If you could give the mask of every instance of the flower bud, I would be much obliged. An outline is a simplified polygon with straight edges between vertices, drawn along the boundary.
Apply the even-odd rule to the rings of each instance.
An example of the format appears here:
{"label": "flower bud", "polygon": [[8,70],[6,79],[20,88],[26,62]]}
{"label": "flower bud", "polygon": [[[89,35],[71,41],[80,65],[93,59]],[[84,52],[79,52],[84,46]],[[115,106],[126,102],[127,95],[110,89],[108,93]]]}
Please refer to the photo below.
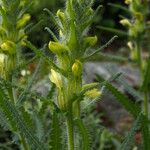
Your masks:
{"label": "flower bud", "polygon": [[130,40],[127,44],[127,45],[131,51],[133,48],[133,44]]}
{"label": "flower bud", "polygon": [[61,37],[61,39],[64,35],[62,31],[63,30],[59,30],[59,37]]}
{"label": "flower bud", "polygon": [[5,70],[6,72],[5,67],[5,62],[6,62],[8,58],[7,55],[3,54],[4,53],[0,53],[0,77],[6,78],[5,77]]}
{"label": "flower bud", "polygon": [[50,41],[49,44],[49,49],[55,54],[60,55],[66,52],[68,52],[68,50],[69,50],[67,46],[58,42],[54,42]]}
{"label": "flower bud", "polygon": [[76,60],[72,67],[72,71],[75,76],[80,76],[82,73],[82,63],[78,60]]}
{"label": "flower bud", "polygon": [[95,89],[87,91],[84,95],[87,97],[93,98],[100,97],[102,95],[101,91],[98,90],[98,89]]}
{"label": "flower bud", "polygon": [[131,24],[128,19],[123,19],[119,22],[124,26],[126,26],[130,27],[131,25]]}
{"label": "flower bud", "polygon": [[136,49],[134,45],[130,40],[127,44],[130,50],[130,56],[132,60],[136,60],[137,58],[137,56]]}
{"label": "flower bud", "polygon": [[10,54],[14,54],[16,51],[16,44],[14,42],[10,41],[7,41],[3,43],[2,42],[1,46],[0,46],[3,52],[8,52]]}
{"label": "flower bud", "polygon": [[94,46],[97,42],[98,38],[97,40],[97,36],[93,36],[95,37],[87,37],[84,39],[84,43],[87,47]]}
{"label": "flower bud", "polygon": [[52,69],[51,70],[51,75],[49,77],[52,83],[53,82],[60,90],[62,87],[62,81],[61,77],[59,73]]}
{"label": "flower bud", "polygon": [[19,29],[25,26],[31,18],[30,14],[24,14],[20,20],[18,20],[17,25],[18,30]]}
{"label": "flower bud", "polygon": [[58,96],[57,100],[58,106],[60,110],[65,111],[67,108],[67,102],[65,97],[62,91],[59,90],[58,92]]}
{"label": "flower bud", "polygon": [[65,14],[64,13],[60,11],[60,8],[57,12],[57,17],[59,17],[59,18],[63,23],[65,20]]}
{"label": "flower bud", "polygon": [[90,7],[88,11],[92,14],[94,12],[92,8]]}
{"label": "flower bud", "polygon": [[132,0],[125,0],[125,4],[131,4],[132,2]]}
{"label": "flower bud", "polygon": [[91,83],[83,85],[82,89],[83,91],[86,90],[93,88],[99,85],[99,83]]}

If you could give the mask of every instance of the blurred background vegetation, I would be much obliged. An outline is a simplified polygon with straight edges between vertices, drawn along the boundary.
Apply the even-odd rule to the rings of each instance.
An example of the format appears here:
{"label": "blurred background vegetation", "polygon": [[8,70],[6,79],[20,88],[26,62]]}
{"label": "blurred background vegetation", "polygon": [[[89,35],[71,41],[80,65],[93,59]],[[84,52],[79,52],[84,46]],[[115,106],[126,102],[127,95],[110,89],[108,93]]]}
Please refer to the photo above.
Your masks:
{"label": "blurred background vegetation", "polygon": [[[49,33],[45,30],[45,27],[49,27],[56,35],[57,33],[57,29],[53,23],[52,23],[50,18],[48,14],[42,10],[45,8],[47,8],[55,14],[56,13],[58,9],[63,9],[65,0],[32,0],[33,4],[32,2],[31,8],[27,11],[31,16],[31,20],[29,25],[27,29],[28,35],[28,40],[30,41],[39,48],[43,47],[43,45],[48,43],[51,39],[51,37]],[[100,43],[106,43],[110,37],[114,36],[115,33],[103,31],[96,27],[99,26],[108,27],[122,30],[126,30],[119,22],[121,17],[123,16],[127,17],[129,15],[123,10],[109,5],[109,3],[116,4],[123,6],[125,6],[124,1],[124,0],[117,1],[113,0],[95,0],[94,4],[93,9],[96,9],[99,5],[103,5],[103,7],[96,17],[92,27],[91,26],[90,33],[92,35],[97,35]],[[101,146],[97,143],[102,143],[101,145],[102,145],[100,149],[104,149],[104,145],[107,146],[106,150],[111,149],[115,147],[119,147],[120,145],[120,139],[122,140],[121,138],[116,137],[110,132],[109,131],[105,130],[102,135],[100,139],[100,137],[95,137],[95,134],[92,135],[95,139],[94,144],[95,147]],[[94,108],[87,113],[90,114],[89,119],[85,120],[88,124],[88,122],[92,123],[90,127],[92,126],[92,133],[101,133],[103,129],[104,128],[100,126],[101,119],[104,115],[103,116],[102,111],[99,115],[98,113],[94,111],[97,108]],[[126,41],[126,37],[119,37],[113,44],[110,49],[110,47],[109,46],[110,51],[118,51],[124,46],[125,46]],[[25,48],[25,54],[29,53],[32,51]],[[1,135],[0,134],[0,139],[3,139],[2,131],[0,131]],[[42,67],[45,69],[46,71],[46,67]],[[45,71],[41,72],[44,74]],[[96,119],[96,115],[97,117],[99,119]],[[34,69],[34,66],[30,66],[33,67]],[[10,133],[7,134],[10,135]],[[10,138],[9,136],[8,139]]]}
{"label": "blurred background vegetation", "polygon": [[[52,24],[50,19],[48,15],[42,10],[45,8],[47,8],[54,13],[59,9],[63,9],[64,7],[64,0],[41,0],[43,1],[37,0],[33,0],[32,8],[28,10],[32,17],[31,23],[32,21],[33,25],[38,23],[38,25],[29,35],[29,40],[39,47],[40,47],[44,46],[42,45],[49,42],[50,38],[51,38],[49,34],[44,28],[47,27],[51,28],[52,30],[53,31],[57,33],[57,31],[56,27]],[[95,19],[95,22],[91,28],[91,34],[97,34],[97,35],[101,41],[101,42],[105,42],[115,33],[103,32],[99,30],[101,29],[95,28],[95,27],[99,25],[107,27],[115,28],[124,30],[122,26],[119,23],[120,17],[123,16],[127,16],[126,12],[118,8],[110,6],[109,3],[114,3],[115,1],[115,4],[124,5],[124,1],[122,0],[121,0],[117,2],[114,0],[96,0],[94,4],[93,9],[96,9],[99,5],[103,5],[103,7]]]}

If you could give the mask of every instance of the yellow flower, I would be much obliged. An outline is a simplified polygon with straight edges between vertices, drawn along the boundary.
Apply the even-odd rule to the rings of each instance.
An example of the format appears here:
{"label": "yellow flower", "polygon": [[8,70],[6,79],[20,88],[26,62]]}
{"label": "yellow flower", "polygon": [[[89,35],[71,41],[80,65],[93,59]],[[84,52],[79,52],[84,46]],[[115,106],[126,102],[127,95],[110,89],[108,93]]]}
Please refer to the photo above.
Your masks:
{"label": "yellow flower", "polygon": [[130,28],[131,24],[128,19],[123,19],[119,22],[124,26],[129,26]]}
{"label": "yellow flower", "polygon": [[125,4],[131,4],[132,2],[132,0],[125,0]]}
{"label": "yellow flower", "polygon": [[3,52],[8,52],[10,54],[14,54],[16,51],[16,44],[14,42],[10,41],[7,40],[7,41],[1,44],[1,46],[0,46]]}
{"label": "yellow flower", "polygon": [[99,85],[99,83],[98,83],[94,82],[96,83],[91,83],[83,85],[82,89],[83,91],[86,90],[93,88]]}
{"label": "yellow flower", "polygon": [[84,40],[84,42],[87,47],[90,46],[94,46],[97,42],[98,38],[97,40],[97,36],[93,36],[95,37],[86,37]]}
{"label": "yellow flower", "polygon": [[4,62],[5,58],[5,54],[0,53],[0,65],[1,67]]}
{"label": "yellow flower", "polygon": [[6,72],[5,67],[5,62],[6,62],[8,58],[7,55],[6,55],[2,53],[0,53],[0,76],[4,78],[5,78],[5,70]]}
{"label": "yellow flower", "polygon": [[17,27],[18,29],[24,27],[28,22],[31,18],[30,14],[24,14],[20,20],[18,20],[17,25]]}
{"label": "yellow flower", "polygon": [[131,51],[133,48],[133,44],[130,40],[127,44],[127,45],[130,49]]}
{"label": "yellow flower", "polygon": [[80,76],[82,73],[82,63],[78,60],[76,60],[72,67],[72,71],[75,76]]}
{"label": "yellow flower", "polygon": [[59,73],[52,69],[51,68],[51,73],[49,77],[52,83],[53,82],[60,90],[62,87],[62,82],[61,77]]}
{"label": "yellow flower", "polygon": [[67,46],[58,42],[56,42],[50,41],[49,44],[49,49],[55,54],[60,55],[66,52],[68,52],[68,50],[69,50]]}
{"label": "yellow flower", "polygon": [[84,95],[88,97],[94,98],[99,97],[102,95],[101,91],[100,91],[97,89],[94,89],[87,91]]}
{"label": "yellow flower", "polygon": [[60,11],[60,8],[57,12],[57,16],[62,20],[60,21],[65,21],[65,14],[64,13]]}

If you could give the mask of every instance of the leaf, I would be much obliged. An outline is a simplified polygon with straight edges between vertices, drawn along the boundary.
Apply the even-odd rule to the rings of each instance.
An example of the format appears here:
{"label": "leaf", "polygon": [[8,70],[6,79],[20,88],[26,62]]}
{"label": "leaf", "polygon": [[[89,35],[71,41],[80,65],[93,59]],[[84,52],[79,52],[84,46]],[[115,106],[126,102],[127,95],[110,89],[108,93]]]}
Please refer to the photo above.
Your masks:
{"label": "leaf", "polygon": [[31,90],[33,83],[35,80],[37,76],[37,74],[38,74],[42,63],[42,59],[40,59],[40,60],[35,71],[32,76],[30,80],[29,80],[27,85],[25,89],[20,95],[17,101],[16,105],[18,108],[22,106],[23,102],[25,102],[26,101],[27,93]]}
{"label": "leaf", "polygon": [[122,78],[118,78],[120,79],[117,79],[117,83],[118,82],[122,85],[123,85],[126,91],[127,91],[135,98],[136,102],[142,101],[143,99],[139,92],[137,91],[131,86]]}
{"label": "leaf", "polygon": [[81,119],[75,119],[75,123],[77,126],[82,137],[82,142],[83,140],[82,144],[83,142],[83,149],[81,150],[90,150],[90,142],[88,132]]}
{"label": "leaf", "polygon": [[94,51],[96,52],[94,52],[88,56],[87,56],[83,58],[84,62],[86,60],[88,60],[99,53],[101,51],[107,47],[111,44],[112,44],[112,42],[118,37],[116,36],[113,37],[105,44],[101,47],[96,50]]}
{"label": "leaf", "polygon": [[56,71],[60,73],[65,76],[66,76],[66,74],[63,69],[60,68],[54,63],[53,62],[51,59],[42,52],[35,47],[31,42],[27,41],[24,42],[26,42],[26,46],[35,52],[35,54],[39,57],[41,57],[47,61],[51,67],[55,69],[55,71]]}
{"label": "leaf", "polygon": [[59,150],[63,147],[62,142],[61,131],[62,133],[60,123],[58,118],[58,114],[56,110],[57,109],[55,109],[52,116],[52,124],[51,129],[52,127],[51,132],[51,136],[50,147],[51,145],[50,150]]}
{"label": "leaf", "polygon": [[41,115],[36,112],[34,112],[33,115],[34,118],[33,119],[35,120],[36,128],[36,135],[41,142],[44,136],[44,127],[43,122],[40,116]]}
{"label": "leaf", "polygon": [[147,66],[145,70],[143,83],[142,84],[141,90],[143,91],[147,90],[147,87],[149,83],[150,77],[150,57],[149,57],[147,62]]}
{"label": "leaf", "polygon": [[84,31],[86,29],[91,25],[97,14],[102,7],[101,5],[99,6],[98,6],[96,10],[92,16],[93,17],[91,17],[86,21],[79,26],[80,29],[81,27],[81,31]]}
{"label": "leaf", "polygon": [[28,143],[33,150],[37,149],[38,150],[45,150],[44,145],[41,144],[39,140],[38,142],[37,136],[36,138],[35,136],[29,128],[27,127],[25,122],[14,105],[9,99],[7,95],[6,95],[1,87],[0,88],[0,106],[9,121],[11,125],[12,126],[16,128],[26,139]]}
{"label": "leaf", "polygon": [[59,29],[63,30],[62,29],[62,28],[55,16],[49,9],[45,8],[43,10],[48,13],[50,17],[53,22],[58,28]]}
{"label": "leaf", "polygon": [[87,60],[85,61],[99,61],[100,59],[101,63],[103,61],[107,62],[105,61],[120,63],[126,63],[128,60],[129,64],[131,62],[133,62],[127,58],[120,56],[110,54],[102,53],[104,52],[99,52],[97,55],[93,56]]}
{"label": "leaf", "polygon": [[126,13],[130,14],[129,8],[128,10],[127,8],[122,6],[122,5],[110,3],[108,3],[108,5],[116,8],[124,10]]}
{"label": "leaf", "polygon": [[0,110],[0,124],[2,128],[6,129],[10,129],[10,126],[4,113]]}
{"label": "leaf", "polygon": [[124,108],[129,112],[135,117],[137,117],[139,115],[140,109],[137,104],[136,104],[125,95],[118,90],[118,89],[108,82],[107,81],[105,85],[106,87],[114,96],[118,101],[120,103],[124,106],[122,107],[126,107]]}
{"label": "leaf", "polygon": [[150,150],[150,141],[149,143],[150,139],[150,135],[149,124],[149,120],[147,120],[146,116],[143,115],[142,126],[141,124],[142,128],[142,134],[143,140],[144,150]]}
{"label": "leaf", "polygon": [[58,39],[57,38],[51,29],[47,27],[45,27],[45,30],[49,31],[48,32],[52,37],[55,42],[58,42]]}
{"label": "leaf", "polygon": [[141,128],[142,124],[143,117],[142,113],[140,113],[135,122],[134,123],[134,124],[127,136],[123,142],[120,149],[123,150],[127,150],[132,149],[132,147],[134,143],[134,138],[137,131]]}
{"label": "leaf", "polygon": [[98,29],[109,32],[114,33],[120,37],[121,36],[125,37],[124,36],[126,37],[129,36],[128,33],[121,30],[116,29],[108,27],[98,26],[97,27]]}

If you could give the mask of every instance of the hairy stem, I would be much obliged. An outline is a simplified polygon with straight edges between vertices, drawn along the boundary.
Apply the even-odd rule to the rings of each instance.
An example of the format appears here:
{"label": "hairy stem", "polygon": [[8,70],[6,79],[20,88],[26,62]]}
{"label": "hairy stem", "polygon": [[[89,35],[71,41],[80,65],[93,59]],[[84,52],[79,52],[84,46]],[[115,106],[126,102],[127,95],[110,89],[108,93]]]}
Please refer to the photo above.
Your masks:
{"label": "hairy stem", "polygon": [[25,139],[21,133],[20,135],[21,143],[23,147],[24,150],[30,150],[27,144]]}
{"label": "hairy stem", "polygon": [[143,79],[143,72],[142,65],[142,61],[141,48],[141,44],[140,40],[138,40],[136,41],[137,51],[137,62],[140,70],[141,76],[141,83]]}
{"label": "hairy stem", "polygon": [[[142,47],[140,39],[139,41],[138,39],[136,43],[137,47],[137,55],[138,59],[137,62],[138,60],[138,65],[140,70],[141,76],[141,84],[142,84],[144,77],[144,73],[142,65],[143,61],[141,54],[141,47]],[[143,105],[145,106],[143,107],[145,116],[148,118],[148,95],[147,88],[144,92],[144,104]]]}
{"label": "hairy stem", "polygon": [[74,132],[73,121],[72,112],[69,112],[67,116],[67,127],[68,141],[68,150],[74,150]]}
{"label": "hairy stem", "polygon": [[144,113],[147,118],[148,118],[148,94],[147,89],[144,93]]}

